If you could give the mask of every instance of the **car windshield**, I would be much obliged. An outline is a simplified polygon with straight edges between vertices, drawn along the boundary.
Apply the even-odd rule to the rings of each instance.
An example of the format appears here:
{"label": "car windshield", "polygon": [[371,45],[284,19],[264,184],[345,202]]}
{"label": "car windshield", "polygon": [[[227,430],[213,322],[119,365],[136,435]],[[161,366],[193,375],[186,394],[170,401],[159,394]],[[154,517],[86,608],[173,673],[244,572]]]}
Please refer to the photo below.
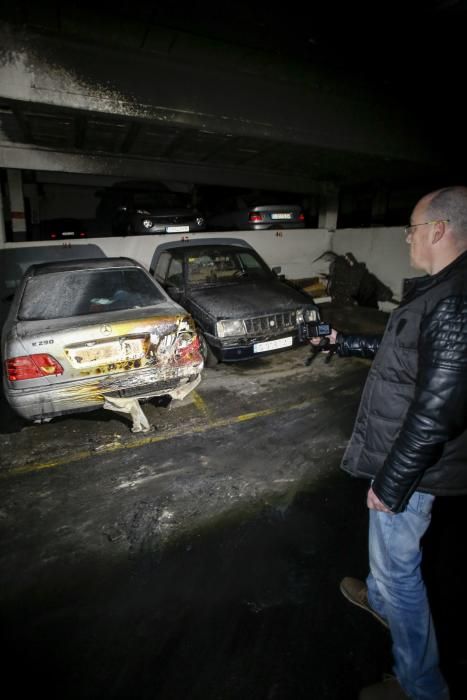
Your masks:
{"label": "car windshield", "polygon": [[134,207],[150,210],[154,209],[175,208],[188,208],[190,205],[189,200],[182,193],[172,192],[144,192],[140,193],[135,193],[133,197]]}
{"label": "car windshield", "polygon": [[209,248],[192,249],[187,256],[188,283],[192,285],[215,284],[223,284],[238,281],[245,277],[258,277],[267,278],[273,274],[269,269],[253,251],[225,249],[216,247],[207,247]]}
{"label": "car windshield", "polygon": [[149,306],[157,304],[166,299],[154,283],[139,269],[102,269],[100,270],[78,270],[60,271],[37,275],[28,281],[23,294],[18,315],[19,320],[42,320],[62,318]]}

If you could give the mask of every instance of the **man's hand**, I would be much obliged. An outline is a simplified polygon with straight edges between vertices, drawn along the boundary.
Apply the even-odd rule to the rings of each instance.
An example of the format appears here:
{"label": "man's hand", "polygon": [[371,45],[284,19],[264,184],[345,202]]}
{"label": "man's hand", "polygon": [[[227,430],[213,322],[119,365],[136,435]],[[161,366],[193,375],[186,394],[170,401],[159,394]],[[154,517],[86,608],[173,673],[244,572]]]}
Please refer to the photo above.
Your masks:
{"label": "man's hand", "polygon": [[333,345],[336,343],[337,334],[337,330],[333,328],[332,327],[331,334],[324,336],[313,338],[310,339],[310,343],[315,346],[319,345],[323,337],[329,339],[329,343]]}
{"label": "man's hand", "polygon": [[367,495],[367,508],[376,510],[388,513],[392,513],[392,511],[384,505],[376,495],[371,486]]}

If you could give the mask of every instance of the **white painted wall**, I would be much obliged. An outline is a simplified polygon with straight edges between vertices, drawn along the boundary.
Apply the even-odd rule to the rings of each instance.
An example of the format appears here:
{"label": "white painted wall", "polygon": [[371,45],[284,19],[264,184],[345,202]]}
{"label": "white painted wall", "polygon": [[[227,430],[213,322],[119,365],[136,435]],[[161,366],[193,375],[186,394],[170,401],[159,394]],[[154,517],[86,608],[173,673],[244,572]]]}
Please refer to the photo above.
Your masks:
{"label": "white painted wall", "polygon": [[[391,228],[344,229],[331,232],[325,229],[308,229],[260,231],[216,232],[190,234],[182,237],[187,240],[205,238],[210,239],[218,237],[246,240],[253,246],[271,267],[281,266],[283,274],[290,279],[301,279],[313,277],[326,270],[323,262],[315,259],[330,249],[339,254],[351,251],[359,262],[365,262],[369,270],[392,289],[396,299],[400,299],[403,279],[420,274],[410,268],[408,250],[403,230],[400,226]],[[89,238],[71,242],[51,241],[0,243],[0,247],[7,250],[29,248],[28,261],[32,249],[47,246],[64,246],[69,247],[92,244],[98,246],[106,256],[125,256],[135,259],[149,269],[155,248],[162,243],[181,239],[179,234],[118,237]]]}
{"label": "white painted wall", "polygon": [[[270,267],[281,266],[283,275],[291,279],[299,279],[318,275],[320,263],[314,260],[325,251],[331,249],[331,232],[321,229],[291,229],[278,231],[248,231],[188,234],[183,236],[183,240],[210,239],[220,237],[247,240],[265,260]],[[162,243],[181,240],[180,234],[165,234],[160,235],[90,238],[64,243],[60,241],[43,241],[19,243],[4,243],[1,247],[6,249],[51,246],[71,246],[91,244],[99,246],[106,256],[124,256],[132,258],[149,268],[155,248]]]}
{"label": "white painted wall", "polygon": [[366,229],[339,229],[333,233],[332,242],[332,250],[338,254],[352,253],[359,262],[365,262],[369,271],[376,275],[381,281],[392,289],[397,300],[401,298],[403,279],[416,276],[422,273],[410,268],[408,246],[406,242],[403,227],[396,227],[384,228],[377,227]]}

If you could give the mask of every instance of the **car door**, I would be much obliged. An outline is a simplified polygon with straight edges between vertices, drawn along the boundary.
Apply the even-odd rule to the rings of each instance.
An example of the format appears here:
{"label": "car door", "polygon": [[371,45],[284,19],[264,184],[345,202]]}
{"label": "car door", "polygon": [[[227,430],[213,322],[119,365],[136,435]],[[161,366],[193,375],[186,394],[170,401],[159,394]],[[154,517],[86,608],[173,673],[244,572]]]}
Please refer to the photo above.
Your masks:
{"label": "car door", "polygon": [[190,286],[187,284],[185,254],[182,250],[171,250],[167,251],[163,251],[155,262],[154,271],[155,278],[161,285],[172,299],[182,306],[194,319],[198,327],[205,331],[209,322],[205,312],[196,304],[193,301],[190,294]]}

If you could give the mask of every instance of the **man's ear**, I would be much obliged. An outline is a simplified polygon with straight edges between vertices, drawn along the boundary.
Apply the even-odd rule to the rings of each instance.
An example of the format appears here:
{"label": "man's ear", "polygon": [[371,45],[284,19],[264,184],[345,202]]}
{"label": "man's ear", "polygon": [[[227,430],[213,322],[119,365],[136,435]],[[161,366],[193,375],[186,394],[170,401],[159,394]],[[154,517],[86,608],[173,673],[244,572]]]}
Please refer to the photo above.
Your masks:
{"label": "man's ear", "polygon": [[436,244],[437,243],[443,238],[445,231],[445,227],[444,222],[437,222],[437,223],[434,230],[432,238],[432,244]]}

